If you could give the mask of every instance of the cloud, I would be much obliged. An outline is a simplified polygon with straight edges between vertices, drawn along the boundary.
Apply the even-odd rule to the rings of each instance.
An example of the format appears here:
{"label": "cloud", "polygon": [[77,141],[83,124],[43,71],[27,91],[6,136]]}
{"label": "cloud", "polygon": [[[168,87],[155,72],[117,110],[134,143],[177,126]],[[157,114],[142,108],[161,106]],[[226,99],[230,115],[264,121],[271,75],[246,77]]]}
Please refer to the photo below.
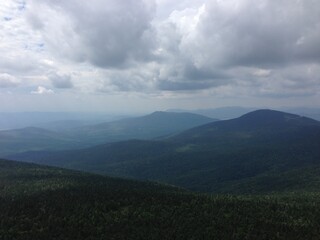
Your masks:
{"label": "cloud", "polygon": [[31,94],[45,95],[48,94],[54,94],[54,91],[52,89],[48,89],[42,86],[38,86],[36,90],[35,91],[31,91]]}
{"label": "cloud", "polygon": [[[279,68],[293,69],[302,64],[312,64],[320,60],[319,44],[320,38],[320,16],[316,13],[320,6],[317,1],[297,1],[283,0],[279,2],[263,0],[255,1],[251,0],[201,1],[186,0],[176,3],[165,0],[157,0],[157,13],[153,1],[137,0],[122,1],[110,0],[106,1],[98,0],[83,2],[74,0],[68,1],[42,1],[32,0],[27,6],[27,18],[33,29],[41,35],[47,47],[59,59],[66,58],[76,62],[88,63],[100,68],[109,70],[103,81],[102,89],[117,91],[164,91],[198,90],[223,86],[243,86],[261,86],[261,77],[270,82],[270,77],[281,79]],[[72,87],[73,83],[67,76],[50,76],[49,78],[55,88]],[[101,90],[101,84],[96,87]]]}
{"label": "cloud", "polygon": [[8,88],[17,87],[19,85],[19,81],[13,76],[9,74],[5,73],[0,73],[0,88]]}
{"label": "cloud", "polygon": [[104,94],[110,96],[120,95],[153,96],[169,96],[176,99],[205,95],[214,98],[226,96],[235,99],[251,97],[263,101],[267,98],[292,98],[296,95],[302,103],[302,97],[320,97],[320,14],[320,2],[316,0],[301,1],[283,0],[276,1],[266,0],[185,0],[178,1],[162,0],[96,0],[89,1],[75,0],[64,1],[37,0],[18,0],[0,2],[0,73],[6,74],[0,81],[0,87],[18,87],[13,95],[24,92],[29,96],[30,89],[37,89],[32,93],[39,94],[62,88],[74,88],[73,91],[62,91],[64,96],[81,95],[97,97]]}
{"label": "cloud", "polygon": [[150,23],[153,17],[155,6],[153,1],[141,0],[110,0],[106,1],[102,0],[82,1],[75,0],[65,1],[41,1],[33,0],[28,8],[28,19],[32,26],[36,30],[42,35],[49,47],[64,57],[80,62],[88,62],[96,66],[104,68],[115,67],[121,67],[131,61],[145,61],[152,57],[153,39],[153,35]]}
{"label": "cloud", "polygon": [[71,80],[71,75],[65,74],[61,74],[53,72],[48,75],[48,77],[52,84],[55,88],[73,88],[73,84]]}
{"label": "cloud", "polygon": [[[240,80],[248,85],[262,86],[261,81],[272,82],[274,78],[284,82],[289,81],[283,75],[283,69],[289,72],[296,72],[295,68],[303,72],[301,65],[307,67],[313,64],[319,65],[320,59],[320,17],[318,13],[320,9],[320,1],[292,1],[288,0],[274,1],[261,0],[257,1],[247,0],[232,0],[216,1],[207,1],[202,6],[186,8],[178,11],[173,11],[168,18],[157,25],[158,41],[160,45],[159,57],[160,61],[157,87],[167,90],[195,90],[230,85],[236,88]],[[309,80],[300,78],[301,83]],[[304,78],[310,78],[307,74]]]}
{"label": "cloud", "polygon": [[[247,0],[228,0],[226,1],[209,1],[198,11],[202,11],[197,20],[196,26],[192,29],[189,28],[183,32],[181,47],[186,50],[187,55],[200,66],[232,67],[233,66],[254,66],[258,67],[273,66],[280,66],[284,64],[298,63],[303,60],[311,62],[320,60],[320,48],[316,40],[320,39],[320,15],[317,13],[320,7],[320,3],[316,1],[292,1],[288,0],[276,1],[271,1],[261,0],[257,1]],[[175,20],[180,29],[183,29],[183,22],[178,22],[180,18]]]}
{"label": "cloud", "polygon": [[272,71],[268,69],[264,69],[258,68],[260,69],[256,69],[255,72],[254,70],[252,74],[256,77],[266,77],[270,76],[271,72]]}

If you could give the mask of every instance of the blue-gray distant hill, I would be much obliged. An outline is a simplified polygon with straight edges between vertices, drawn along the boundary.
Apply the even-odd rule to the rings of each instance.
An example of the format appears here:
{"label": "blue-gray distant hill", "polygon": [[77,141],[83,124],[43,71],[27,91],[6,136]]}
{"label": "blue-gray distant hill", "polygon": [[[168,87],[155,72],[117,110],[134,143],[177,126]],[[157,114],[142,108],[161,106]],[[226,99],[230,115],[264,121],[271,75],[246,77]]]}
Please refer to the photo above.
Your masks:
{"label": "blue-gray distant hill", "polygon": [[25,127],[27,128],[0,131],[0,155],[3,156],[7,154],[10,154],[19,152],[32,150],[37,151],[50,149],[52,150],[56,149],[75,148],[81,146],[78,140],[74,139],[66,134],[52,131],[40,128],[32,127]]}
{"label": "blue-gray distant hill", "polygon": [[297,115],[271,110],[258,110],[234,119],[215,122],[196,127],[161,141],[135,140],[106,144],[85,149],[72,151],[52,152],[30,152],[10,157],[13,159],[27,161],[105,174],[130,178],[155,180],[176,185],[198,191],[233,193],[259,193],[308,190],[317,192],[320,188],[320,122],[315,120]]}
{"label": "blue-gray distant hill", "polygon": [[188,112],[198,114],[209,117],[223,120],[236,118],[255,110],[258,110],[258,108],[253,108],[234,106],[229,106],[227,107],[212,108],[204,109],[185,110],[181,109],[169,109],[168,112]]}
{"label": "blue-gray distant hill", "polygon": [[145,116],[133,118],[129,118],[116,121],[83,127],[76,129],[72,129],[69,133],[71,135],[81,139],[85,142],[91,145],[90,143],[103,143],[112,141],[116,141],[132,139],[139,139],[143,140],[169,136],[178,133],[196,126],[198,126],[218,120],[192,113],[186,113],[164,112],[158,111]]}
{"label": "blue-gray distant hill", "polygon": [[[239,117],[245,114],[259,109],[257,108],[249,107],[229,106],[227,107],[212,108],[204,109],[185,110],[179,109],[170,109],[167,111],[172,112],[188,112],[192,113],[199,114],[213,118],[217,118],[223,120],[225,120]],[[281,107],[276,110],[294,114],[301,115],[320,121],[320,108],[295,107]]]}
{"label": "blue-gray distant hill", "polygon": [[138,139],[145,140],[166,137],[203,124],[215,121],[214,119],[191,113],[179,113],[155,112],[145,116],[125,119],[98,124],[65,129],[62,131],[54,131],[40,128],[28,127],[29,128],[0,131],[0,156],[4,156],[10,154],[27,151],[51,150],[74,149],[86,147],[109,142],[132,139]]}

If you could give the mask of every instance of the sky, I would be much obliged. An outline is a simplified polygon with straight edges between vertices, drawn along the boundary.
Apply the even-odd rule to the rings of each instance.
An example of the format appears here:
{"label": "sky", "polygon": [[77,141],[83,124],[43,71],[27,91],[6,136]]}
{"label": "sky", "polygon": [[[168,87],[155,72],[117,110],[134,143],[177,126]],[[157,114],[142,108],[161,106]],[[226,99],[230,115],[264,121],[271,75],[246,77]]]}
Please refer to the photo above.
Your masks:
{"label": "sky", "polygon": [[229,106],[262,107],[272,108],[286,106],[320,107],[320,0],[314,0],[154,0],[0,0],[0,111],[92,111],[115,112],[144,112],[174,108],[194,109]]}

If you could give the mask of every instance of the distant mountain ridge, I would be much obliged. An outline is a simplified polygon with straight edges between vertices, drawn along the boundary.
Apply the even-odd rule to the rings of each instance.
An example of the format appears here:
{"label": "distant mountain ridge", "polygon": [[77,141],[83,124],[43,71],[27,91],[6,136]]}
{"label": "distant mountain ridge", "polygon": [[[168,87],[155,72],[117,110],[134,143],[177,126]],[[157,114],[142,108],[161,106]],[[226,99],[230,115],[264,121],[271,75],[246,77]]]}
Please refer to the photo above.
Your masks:
{"label": "distant mountain ridge", "polygon": [[[320,188],[320,180],[315,169],[320,169],[320,123],[312,119],[282,112],[271,110],[257,110],[235,119],[213,122],[186,131],[161,141],[130,141],[106,144],[87,149],[71,151],[42,153],[37,152],[11,156],[12,159],[47,164],[110,175],[130,178],[155,180],[199,191],[211,192],[246,193],[256,193],[278,191],[299,191],[303,189],[315,190]],[[311,180],[301,184],[299,175],[306,176]],[[277,186],[273,186],[276,181]]]}
{"label": "distant mountain ridge", "polygon": [[57,150],[62,149],[66,147],[72,148],[77,147],[78,141],[65,134],[60,133],[40,128],[34,127],[27,127],[22,129],[6,130],[0,131],[0,155],[5,156],[3,155],[19,152],[31,150],[35,150],[57,149]]}
{"label": "distant mountain ridge", "polygon": [[[203,109],[186,110],[182,109],[168,109],[167,111],[172,112],[170,111],[177,112],[187,112],[199,114],[213,118],[217,118],[223,120],[231,119],[236,118],[253,111],[258,110],[259,110],[259,108],[253,107],[244,107],[234,106],[231,106],[227,107],[223,107]],[[276,109],[274,109],[283,112],[291,113],[292,114],[301,115],[320,121],[320,108],[316,108],[296,107],[280,107]]]}
{"label": "distant mountain ridge", "polygon": [[27,151],[77,149],[105,143],[131,139],[152,139],[169,136],[200,125],[217,120],[195,114],[189,113],[178,113],[156,112],[145,116],[125,119],[109,122],[86,126],[77,127],[61,131],[55,131],[32,127],[10,130],[0,131],[0,156],[4,156],[10,154]]}
{"label": "distant mountain ridge", "polygon": [[223,120],[236,118],[243,115],[247,113],[259,109],[257,108],[249,108],[234,106],[230,106],[228,107],[211,108],[205,109],[196,109],[192,110],[178,109],[169,109],[166,111],[171,112],[188,112],[205,116],[213,118],[217,118]]}
{"label": "distant mountain ridge", "polygon": [[257,110],[244,115],[238,119],[241,121],[248,123],[263,125],[269,124],[287,124],[287,123],[291,124],[295,124],[300,125],[298,124],[307,125],[319,125],[320,122],[316,120],[307,117],[296,115],[297,114],[285,113],[280,111],[265,109],[260,109],[262,110]]}
{"label": "distant mountain ridge", "polygon": [[172,135],[190,128],[218,120],[217,119],[213,119],[196,114],[188,113],[173,113],[157,111],[148,115],[140,117],[130,118],[84,127],[77,129],[73,129],[68,133],[79,139],[83,139],[87,142],[93,142],[96,144],[101,144],[106,142],[133,139],[150,139]]}

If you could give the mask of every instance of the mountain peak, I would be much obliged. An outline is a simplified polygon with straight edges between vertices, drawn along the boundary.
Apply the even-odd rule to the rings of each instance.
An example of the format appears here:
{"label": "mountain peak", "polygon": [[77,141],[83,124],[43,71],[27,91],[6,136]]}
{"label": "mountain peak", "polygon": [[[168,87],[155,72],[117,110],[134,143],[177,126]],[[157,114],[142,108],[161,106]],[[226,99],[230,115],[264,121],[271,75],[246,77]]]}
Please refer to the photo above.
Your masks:
{"label": "mountain peak", "polygon": [[306,125],[319,125],[319,122],[315,120],[305,117],[294,114],[279,111],[275,110],[265,109],[260,109],[262,110],[257,110],[246,114],[237,119],[243,123],[249,124],[253,126],[264,125],[274,125],[285,124]]}
{"label": "mountain peak", "polygon": [[258,120],[275,119],[273,120],[277,119],[278,120],[288,118],[300,118],[301,116],[284,112],[279,111],[275,110],[267,109],[259,109],[261,110],[256,110],[243,115],[239,118],[245,119],[249,119],[249,118]]}

